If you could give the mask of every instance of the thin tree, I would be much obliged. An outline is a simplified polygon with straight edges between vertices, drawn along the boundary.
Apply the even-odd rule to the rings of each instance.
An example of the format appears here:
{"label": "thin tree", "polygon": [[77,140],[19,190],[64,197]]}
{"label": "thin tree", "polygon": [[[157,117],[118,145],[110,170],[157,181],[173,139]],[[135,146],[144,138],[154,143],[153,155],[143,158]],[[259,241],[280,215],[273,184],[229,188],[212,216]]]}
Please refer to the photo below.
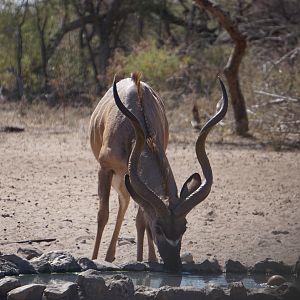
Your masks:
{"label": "thin tree", "polygon": [[[36,15],[36,23],[39,39],[41,58],[42,64],[43,82],[43,86],[44,92],[48,92],[49,83],[48,72],[47,70],[48,66],[47,51],[46,38],[45,33],[48,20],[48,11],[47,2],[43,3],[39,3],[37,0],[34,4],[34,5],[36,12],[35,17]],[[39,7],[40,4],[43,7]]]}
{"label": "thin tree", "polygon": [[16,39],[16,70],[12,69],[16,77],[16,85],[19,99],[22,99],[24,92],[23,72],[22,68],[23,48],[23,41],[22,28],[25,22],[27,12],[28,8],[28,0],[24,1],[22,1],[20,5],[17,7],[16,16],[16,31],[15,35]]}
{"label": "thin tree", "polygon": [[240,33],[237,27],[227,14],[221,9],[218,5],[214,4],[208,0],[195,0],[196,4],[200,7],[209,12],[212,16],[216,18],[221,25],[227,32],[230,36],[234,43],[234,47],[232,51],[228,61],[224,69],[224,73],[227,80],[230,95],[234,114],[235,122],[235,127],[237,134],[244,136],[248,135],[248,130],[249,130],[247,113],[245,101],[241,89],[239,81],[239,68],[247,46],[246,37]]}

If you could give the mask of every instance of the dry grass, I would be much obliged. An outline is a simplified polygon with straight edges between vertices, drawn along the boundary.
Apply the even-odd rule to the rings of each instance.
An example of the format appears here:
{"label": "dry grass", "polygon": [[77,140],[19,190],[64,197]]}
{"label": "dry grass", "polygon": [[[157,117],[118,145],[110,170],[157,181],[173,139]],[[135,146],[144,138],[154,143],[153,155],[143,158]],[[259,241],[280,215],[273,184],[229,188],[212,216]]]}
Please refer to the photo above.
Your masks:
{"label": "dry grass", "polygon": [[[255,49],[250,49],[244,59],[241,67],[240,76],[241,85],[247,106],[251,139],[245,139],[238,137],[234,134],[235,123],[231,106],[224,120],[217,127],[209,137],[208,140],[215,143],[232,144],[239,146],[249,145],[253,147],[267,146],[274,150],[294,149],[300,147],[300,64],[299,55],[291,61],[287,59],[275,65],[280,60],[280,56],[269,58],[256,57]],[[202,126],[215,111],[216,105],[221,96],[220,89],[215,76],[220,72],[220,66],[225,64],[220,59],[220,51],[206,51],[210,57],[202,57],[197,66],[192,66],[195,70],[191,73],[188,69],[182,70],[166,81],[166,89],[158,91],[165,103],[168,118],[170,125],[170,142],[193,143],[199,134],[191,126],[193,102],[197,101]],[[14,103],[4,102],[0,103],[0,126],[17,125],[28,127],[40,127],[58,130],[79,130],[87,134],[86,124],[98,100],[95,96],[92,107],[83,106],[74,108],[70,106],[65,107],[62,105],[56,108],[49,108],[45,102],[37,101],[31,104],[24,102]],[[214,59],[218,63],[208,68],[200,68],[202,61]],[[206,80],[202,78],[211,78],[211,84]],[[277,97],[264,94],[263,92],[279,96]]]}
{"label": "dry grass", "polygon": [[83,106],[79,108],[69,106],[65,107],[62,106],[54,108],[49,108],[45,102],[38,102],[31,104],[24,102],[15,103],[17,102],[5,102],[0,104],[0,126],[13,126],[36,127],[42,127],[45,129],[61,128],[66,130],[77,129],[80,127],[80,120],[88,119],[92,112],[92,108]]}

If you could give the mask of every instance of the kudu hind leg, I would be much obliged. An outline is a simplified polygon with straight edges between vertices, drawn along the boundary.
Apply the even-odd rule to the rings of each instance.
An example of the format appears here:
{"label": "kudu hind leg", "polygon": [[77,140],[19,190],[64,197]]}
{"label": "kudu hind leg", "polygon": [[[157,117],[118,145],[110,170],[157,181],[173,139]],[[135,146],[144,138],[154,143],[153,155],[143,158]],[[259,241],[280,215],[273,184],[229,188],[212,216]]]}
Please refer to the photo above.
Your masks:
{"label": "kudu hind leg", "polygon": [[126,212],[129,204],[130,198],[130,196],[127,191],[125,187],[125,186],[122,185],[122,187],[118,189],[119,199],[119,207],[115,227],[111,241],[107,252],[105,260],[110,262],[114,261],[115,257],[116,250],[116,246],[120,231],[124,218]]}
{"label": "kudu hind leg", "polygon": [[99,206],[97,220],[97,231],[96,235],[94,248],[93,252],[92,259],[96,259],[98,256],[99,249],[103,232],[106,225],[108,221],[109,213],[109,199],[113,172],[112,170],[108,170],[104,168],[100,168],[98,175],[98,188],[99,202]]}

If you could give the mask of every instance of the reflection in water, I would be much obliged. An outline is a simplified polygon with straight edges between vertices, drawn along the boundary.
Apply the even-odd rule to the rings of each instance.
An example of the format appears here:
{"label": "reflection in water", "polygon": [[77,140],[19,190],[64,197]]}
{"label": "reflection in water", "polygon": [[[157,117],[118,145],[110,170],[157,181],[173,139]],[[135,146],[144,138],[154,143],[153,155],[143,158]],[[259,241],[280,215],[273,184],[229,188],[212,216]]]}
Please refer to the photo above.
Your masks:
{"label": "reflection in water", "polygon": [[33,284],[31,283],[38,284],[52,285],[61,284],[67,282],[75,282],[77,278],[77,274],[73,273],[66,273],[62,274],[60,273],[56,273],[54,274],[39,274],[25,275],[21,275],[18,277],[20,280],[22,285],[29,284]]}
{"label": "reflection in water", "polygon": [[[267,275],[259,275],[251,276],[244,274],[236,274],[208,275],[204,276],[187,274],[188,273],[176,274],[145,272],[102,272],[102,278],[107,279],[115,275],[120,274],[130,277],[135,285],[143,285],[155,288],[158,288],[166,285],[176,287],[191,286],[195,288],[203,288],[208,285],[212,285],[222,287],[227,287],[230,282],[242,281],[246,288],[259,288],[265,285],[267,280]],[[25,275],[19,276],[22,285],[33,283],[39,283],[47,285],[52,285],[61,284],[65,282],[76,282],[77,274],[73,273],[69,273],[65,274],[45,274]],[[299,286],[299,278],[298,280],[294,277],[287,277],[288,280],[294,282]]]}
{"label": "reflection in water", "polygon": [[235,274],[229,273],[225,273],[225,278],[228,284],[229,283],[240,281],[243,281],[247,276],[247,274],[246,273],[242,274]]}
{"label": "reflection in water", "polygon": [[149,286],[155,288],[157,288],[168,285],[177,287],[182,286],[182,276],[180,275],[163,274],[161,277],[161,273],[156,273],[146,272],[141,277],[141,274],[134,272],[129,272],[124,274],[130,277],[135,285],[142,285]]}

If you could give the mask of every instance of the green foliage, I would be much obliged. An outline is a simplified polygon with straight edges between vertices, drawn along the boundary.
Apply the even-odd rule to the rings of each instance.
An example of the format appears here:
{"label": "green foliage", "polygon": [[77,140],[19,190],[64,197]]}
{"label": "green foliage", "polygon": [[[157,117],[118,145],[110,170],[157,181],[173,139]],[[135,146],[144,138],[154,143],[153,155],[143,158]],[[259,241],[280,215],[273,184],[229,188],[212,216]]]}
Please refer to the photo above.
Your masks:
{"label": "green foliage", "polygon": [[181,57],[173,50],[164,47],[158,48],[153,40],[151,42],[138,45],[135,50],[127,56],[123,56],[119,58],[119,62],[121,63],[122,67],[122,72],[127,75],[135,71],[139,71],[143,73],[145,81],[149,82],[155,89],[161,89],[165,88],[165,81],[175,73],[179,71],[182,68],[187,65],[188,61],[188,57]]}
{"label": "green foliage", "polygon": [[[43,87],[42,62],[39,33],[37,28],[38,16],[39,15],[41,27],[45,22],[45,43],[47,45],[60,24],[62,17],[62,3],[56,0],[51,0],[43,2],[36,2],[36,6],[31,2],[27,9],[18,7],[15,2],[6,0],[0,8],[0,85],[4,86],[10,90],[14,90],[16,83],[16,73],[17,65],[16,54],[17,56],[16,45],[17,40],[16,38],[17,26],[25,16],[24,23],[21,28],[22,40],[22,56],[21,61],[22,71],[22,75],[27,96],[31,94],[39,93]],[[60,61],[54,61],[54,65],[58,65]],[[72,61],[77,61],[73,54]],[[72,48],[77,49],[74,43]],[[72,67],[70,71],[73,72]]]}
{"label": "green foliage", "polygon": [[13,65],[14,61],[15,46],[14,45],[14,36],[15,32],[14,27],[12,20],[11,13],[7,10],[1,10],[0,13],[0,83],[2,84],[4,83],[7,87],[11,87],[13,83],[13,76],[8,72],[8,68]]}
{"label": "green foliage", "polygon": [[[10,6],[5,6],[0,12],[0,80],[1,84],[11,89],[12,89],[15,83],[15,73],[17,68],[16,61],[16,41],[17,25],[23,17],[24,11],[17,11]],[[35,26],[35,18],[31,10],[29,9],[26,15],[25,21],[21,29],[22,39],[22,75],[24,79],[25,87],[31,89],[32,92],[35,88],[37,90],[39,85],[39,81],[36,74],[33,70],[39,65],[41,60],[40,58],[38,38]]]}
{"label": "green foliage", "polygon": [[207,64],[206,68],[210,66],[215,69],[222,69],[225,65],[227,61],[231,51],[231,47],[228,47],[228,45],[217,45],[219,46],[212,45],[207,46],[209,47],[204,48],[202,54],[201,52],[202,59],[202,63],[208,62],[205,64]]}

